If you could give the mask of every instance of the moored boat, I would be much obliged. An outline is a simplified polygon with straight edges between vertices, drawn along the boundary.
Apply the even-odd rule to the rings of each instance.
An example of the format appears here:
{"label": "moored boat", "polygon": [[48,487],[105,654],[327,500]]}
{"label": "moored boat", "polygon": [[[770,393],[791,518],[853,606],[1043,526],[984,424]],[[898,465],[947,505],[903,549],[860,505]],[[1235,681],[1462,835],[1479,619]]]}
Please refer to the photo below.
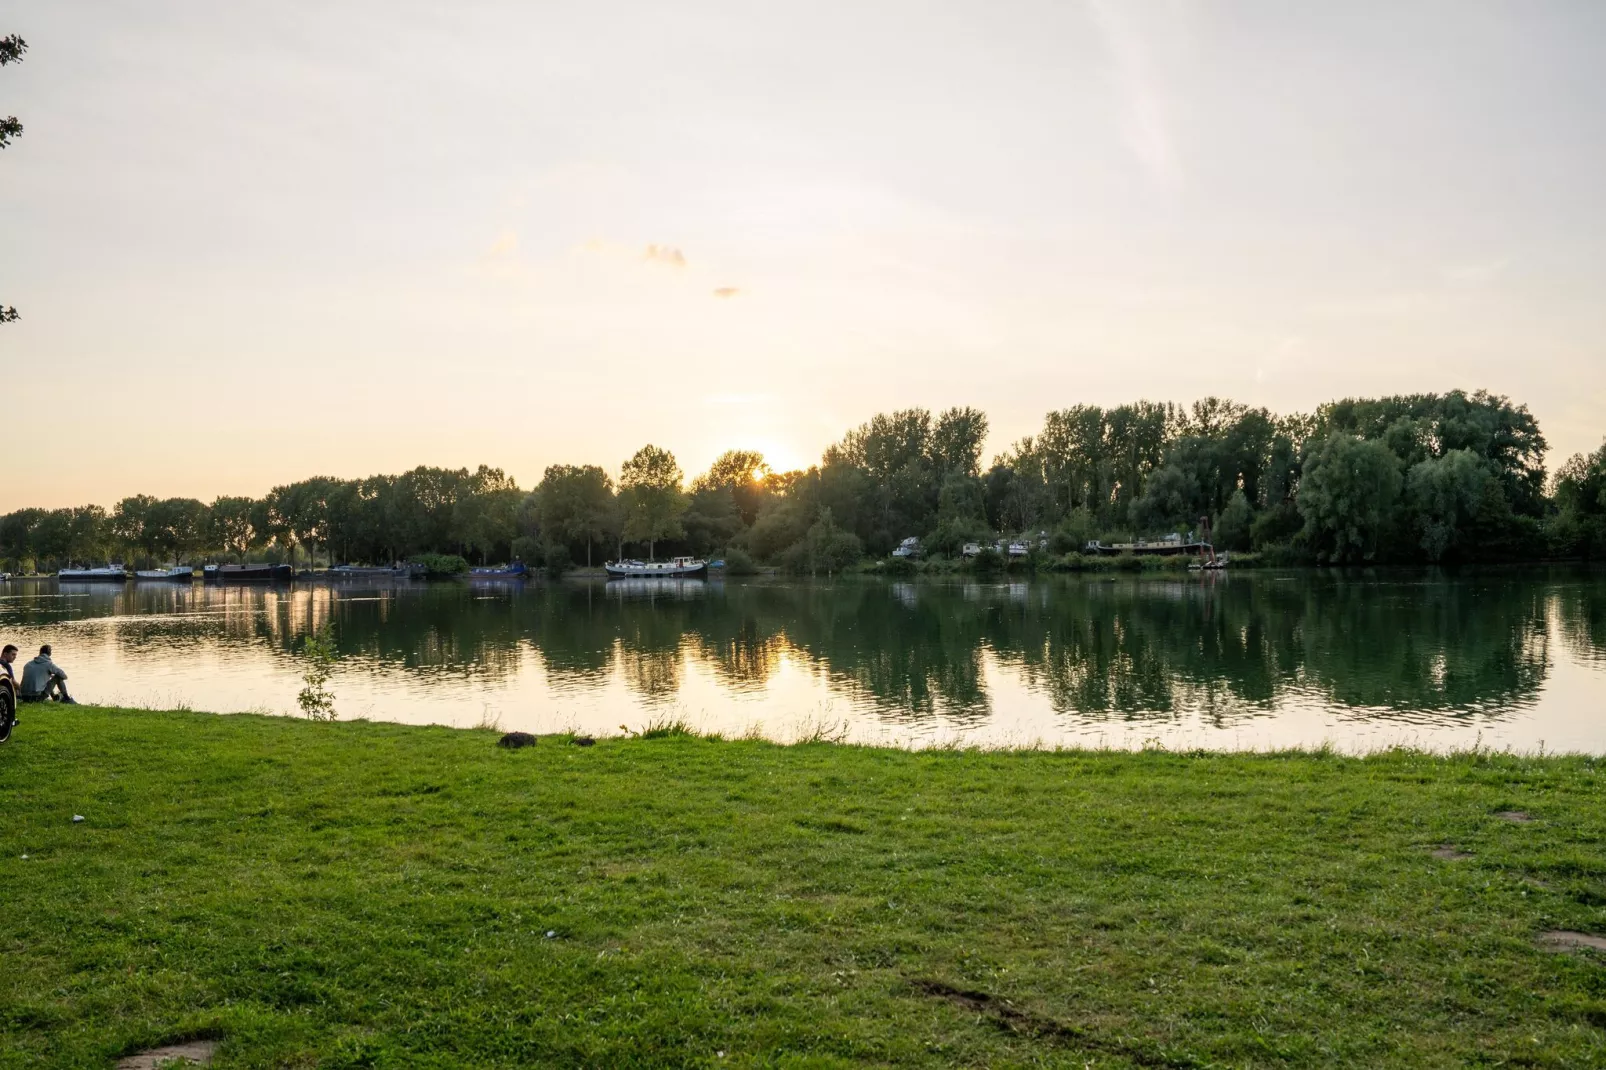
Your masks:
{"label": "moored boat", "polygon": [[194,579],[194,571],[192,566],[175,566],[165,569],[155,569],[137,570],[135,576],[137,580],[166,580],[189,581]]}
{"label": "moored boat", "polygon": [[410,578],[422,578],[425,574],[425,566],[413,564],[391,566],[367,566],[337,565],[330,568],[326,573],[330,578],[341,579]]}
{"label": "moored boat", "polygon": [[73,569],[60,569],[57,574],[58,580],[70,582],[125,582],[129,577],[127,570],[121,564],[108,567]]}
{"label": "moored boat", "polygon": [[604,568],[610,577],[671,577],[700,575],[706,572],[709,564],[704,560],[682,555],[665,562],[626,560],[605,563]]}
{"label": "moored boat", "polygon": [[288,564],[245,564],[231,565],[205,566],[203,571],[206,579],[210,581],[233,582],[276,582],[289,581],[294,578],[294,569]]}
{"label": "moored boat", "polygon": [[467,575],[471,579],[514,579],[528,577],[529,569],[521,562],[516,561],[510,565],[506,566],[472,568]]}

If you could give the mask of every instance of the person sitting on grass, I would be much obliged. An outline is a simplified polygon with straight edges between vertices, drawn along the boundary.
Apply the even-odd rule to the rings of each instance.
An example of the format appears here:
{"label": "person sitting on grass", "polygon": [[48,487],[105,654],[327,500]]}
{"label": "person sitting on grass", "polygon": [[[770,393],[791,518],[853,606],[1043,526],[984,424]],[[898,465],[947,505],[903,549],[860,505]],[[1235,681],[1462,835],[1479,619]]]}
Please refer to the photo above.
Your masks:
{"label": "person sitting on grass", "polygon": [[19,649],[13,644],[6,644],[0,652],[0,669],[12,683],[14,693],[16,688],[16,681],[12,666]]}
{"label": "person sitting on grass", "polygon": [[47,644],[41,647],[38,656],[24,666],[19,697],[22,702],[41,702],[54,698],[58,701],[69,704],[76,704],[76,700],[69,695],[65,687],[66,673],[53,663],[51,647]]}

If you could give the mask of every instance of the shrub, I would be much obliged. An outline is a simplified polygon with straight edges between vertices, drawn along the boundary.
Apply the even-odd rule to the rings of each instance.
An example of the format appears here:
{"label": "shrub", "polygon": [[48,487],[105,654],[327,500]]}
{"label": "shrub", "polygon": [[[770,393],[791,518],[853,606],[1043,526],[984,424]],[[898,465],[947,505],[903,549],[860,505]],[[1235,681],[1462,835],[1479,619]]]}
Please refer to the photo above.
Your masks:
{"label": "shrub", "polygon": [[751,555],[739,547],[731,547],[724,553],[725,568],[726,574],[735,576],[752,575],[759,571]]}
{"label": "shrub", "polygon": [[994,573],[1003,569],[1006,563],[1003,556],[994,547],[988,546],[982,548],[980,552],[970,560],[969,565],[971,569],[978,573],[985,574]]}
{"label": "shrub", "polygon": [[462,556],[454,555],[426,553],[414,556],[410,562],[423,566],[427,575],[431,577],[460,575],[469,571],[469,564]]}
{"label": "shrub", "polygon": [[877,570],[880,574],[897,577],[906,577],[915,575],[918,571],[915,562],[907,558],[889,558],[880,562]]}
{"label": "shrub", "polygon": [[338,718],[334,706],[334,696],[327,686],[336,657],[336,649],[330,625],[326,622],[315,632],[306,636],[303,642],[303,655],[306,660],[306,671],[303,677],[304,685],[296,698],[306,718],[319,721],[332,721]]}
{"label": "shrub", "polygon": [[550,575],[557,576],[570,569],[572,564],[568,547],[561,543],[548,543],[543,547],[540,562]]}

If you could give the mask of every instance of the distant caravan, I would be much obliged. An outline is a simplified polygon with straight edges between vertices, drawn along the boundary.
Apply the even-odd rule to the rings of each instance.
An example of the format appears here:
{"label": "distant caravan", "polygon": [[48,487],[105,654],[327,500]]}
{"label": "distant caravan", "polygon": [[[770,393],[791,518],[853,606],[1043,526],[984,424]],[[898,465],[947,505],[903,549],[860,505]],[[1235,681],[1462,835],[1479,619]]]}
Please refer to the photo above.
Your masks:
{"label": "distant caravan", "polygon": [[609,576],[618,578],[635,577],[688,577],[706,574],[708,564],[706,560],[683,556],[673,558],[667,562],[644,562],[637,560],[626,560],[605,563],[605,569]]}

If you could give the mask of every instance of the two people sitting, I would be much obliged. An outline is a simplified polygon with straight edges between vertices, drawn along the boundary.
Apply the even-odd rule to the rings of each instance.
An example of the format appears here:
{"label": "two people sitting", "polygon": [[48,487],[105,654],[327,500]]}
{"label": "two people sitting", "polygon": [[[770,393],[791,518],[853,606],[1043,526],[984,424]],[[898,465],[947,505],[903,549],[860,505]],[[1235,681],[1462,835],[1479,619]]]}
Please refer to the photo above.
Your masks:
{"label": "two people sitting", "polygon": [[77,701],[68,694],[65,684],[67,674],[52,661],[52,649],[48,644],[41,647],[38,656],[24,665],[20,683],[15,679],[12,664],[18,654],[17,646],[7,643],[0,652],[0,668],[12,681],[20,701],[26,703],[52,700],[75,705]]}

